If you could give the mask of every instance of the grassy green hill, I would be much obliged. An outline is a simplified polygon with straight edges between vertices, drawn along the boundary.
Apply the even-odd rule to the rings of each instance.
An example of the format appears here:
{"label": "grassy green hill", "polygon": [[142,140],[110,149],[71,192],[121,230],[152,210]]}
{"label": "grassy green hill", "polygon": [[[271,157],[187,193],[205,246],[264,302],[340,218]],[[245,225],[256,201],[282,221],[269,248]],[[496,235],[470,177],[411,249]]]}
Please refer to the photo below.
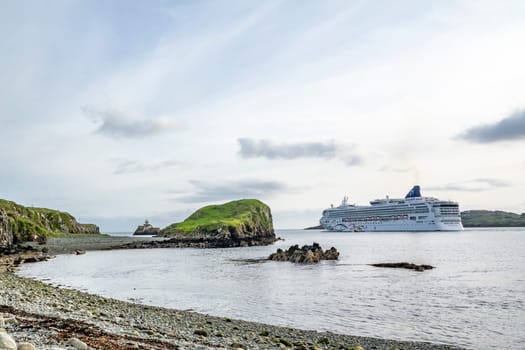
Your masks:
{"label": "grassy green hill", "polygon": [[464,227],[525,227],[525,213],[517,214],[509,212],[501,211],[477,210],[471,210],[469,211],[465,211],[461,213],[462,222]]}
{"label": "grassy green hill", "polygon": [[0,238],[2,232],[6,238],[8,233],[12,238],[14,243],[28,241],[43,239],[48,236],[56,236],[68,233],[78,234],[83,233],[99,233],[99,229],[96,225],[90,224],[79,224],[73,216],[68,213],[45,208],[31,208],[23,206],[11,201],[0,199]]}
{"label": "grassy green hill", "polygon": [[215,235],[227,232],[244,234],[247,233],[259,233],[274,234],[272,218],[270,209],[267,205],[260,201],[255,199],[243,199],[226,203],[222,205],[210,205],[199,209],[182,222],[172,224],[161,231],[162,235],[183,235],[187,236],[196,235]]}

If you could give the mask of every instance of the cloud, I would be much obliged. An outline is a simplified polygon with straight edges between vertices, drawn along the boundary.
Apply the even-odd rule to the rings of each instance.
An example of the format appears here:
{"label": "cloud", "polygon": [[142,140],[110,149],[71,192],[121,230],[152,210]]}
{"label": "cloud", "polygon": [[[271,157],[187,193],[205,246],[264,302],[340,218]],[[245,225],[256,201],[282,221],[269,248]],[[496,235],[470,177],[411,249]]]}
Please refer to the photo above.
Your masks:
{"label": "cloud", "polygon": [[502,180],[490,178],[480,178],[472,180],[460,182],[450,183],[442,186],[428,187],[427,186],[426,190],[435,191],[454,191],[473,192],[477,192],[489,190],[497,188],[507,187],[511,185],[510,184]]}
{"label": "cloud", "polygon": [[378,170],[382,172],[388,172],[405,173],[410,172],[416,170],[415,167],[394,167],[386,166],[387,165],[380,167]]}
{"label": "cloud", "polygon": [[239,154],[244,158],[252,158],[283,159],[313,158],[326,159],[338,159],[349,165],[356,165],[361,163],[361,158],[351,152],[353,145],[345,146],[338,144],[334,141],[318,142],[290,143],[282,143],[278,144],[266,139],[255,140],[248,138],[239,138],[238,140],[240,147]]}
{"label": "cloud", "polygon": [[510,141],[522,139],[525,139],[525,110],[519,110],[507,117],[495,123],[473,127],[467,130],[458,137],[471,142],[482,143],[486,143],[502,141]]}
{"label": "cloud", "polygon": [[138,173],[149,171],[155,171],[167,168],[170,168],[178,166],[182,164],[181,162],[173,160],[167,160],[159,162],[148,164],[139,161],[131,160],[117,160],[117,164],[113,174],[117,174]]}
{"label": "cloud", "polygon": [[198,181],[190,181],[195,188],[194,194],[182,196],[176,199],[178,201],[193,203],[194,202],[211,202],[249,198],[268,198],[287,189],[286,185],[282,183],[274,181],[252,180],[237,180],[239,181],[234,181],[219,183],[210,183]]}
{"label": "cloud", "polygon": [[115,109],[109,108],[104,109],[90,106],[82,107],[82,112],[99,125],[94,132],[102,135],[115,138],[145,138],[165,133],[169,133],[179,128],[179,124],[171,118],[165,117],[161,117],[153,119],[131,113],[126,113]]}

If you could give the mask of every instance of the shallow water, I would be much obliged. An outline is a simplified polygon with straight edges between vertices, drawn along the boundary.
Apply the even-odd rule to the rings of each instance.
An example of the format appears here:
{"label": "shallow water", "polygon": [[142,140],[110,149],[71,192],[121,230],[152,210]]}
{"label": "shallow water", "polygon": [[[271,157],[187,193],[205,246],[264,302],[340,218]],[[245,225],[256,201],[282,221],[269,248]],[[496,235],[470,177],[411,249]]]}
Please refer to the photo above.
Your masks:
{"label": "shallow water", "polygon": [[[446,343],[474,349],[525,349],[525,229],[486,229],[446,233],[333,233],[317,231],[289,230],[277,231],[278,235],[286,239],[271,246],[222,249],[162,249],[89,252],[82,256],[64,255],[43,263],[23,265],[20,274],[114,298],[179,309],[188,309],[215,315],[307,329],[326,330],[355,335]],[[334,246],[341,252],[339,261],[306,266],[280,262],[252,262],[243,260],[265,258],[279,247],[286,248],[293,244],[310,244],[315,241],[325,249]],[[375,268],[366,264],[402,261],[434,265],[435,269],[422,272],[400,269]]]}

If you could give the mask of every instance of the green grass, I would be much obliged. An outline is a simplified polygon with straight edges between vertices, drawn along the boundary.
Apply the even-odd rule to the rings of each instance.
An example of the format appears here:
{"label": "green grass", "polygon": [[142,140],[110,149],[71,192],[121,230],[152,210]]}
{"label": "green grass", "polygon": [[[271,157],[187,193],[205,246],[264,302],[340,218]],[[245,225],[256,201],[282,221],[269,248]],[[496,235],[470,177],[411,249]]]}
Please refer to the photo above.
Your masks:
{"label": "green grass", "polygon": [[185,235],[203,233],[219,232],[225,229],[231,231],[238,230],[242,227],[252,227],[262,225],[266,227],[272,227],[273,232],[272,219],[270,209],[267,205],[256,199],[243,199],[226,203],[222,205],[211,205],[203,207],[195,212],[182,222],[172,224],[161,231],[166,234],[172,234],[172,233]]}

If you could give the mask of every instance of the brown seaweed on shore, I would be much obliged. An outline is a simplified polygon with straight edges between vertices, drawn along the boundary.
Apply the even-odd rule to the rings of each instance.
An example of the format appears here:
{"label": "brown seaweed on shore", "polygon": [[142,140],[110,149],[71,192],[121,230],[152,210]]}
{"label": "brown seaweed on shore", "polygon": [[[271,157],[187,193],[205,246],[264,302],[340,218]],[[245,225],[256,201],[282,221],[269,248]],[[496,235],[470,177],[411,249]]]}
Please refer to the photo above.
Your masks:
{"label": "brown seaweed on shore", "polygon": [[0,313],[8,313],[14,315],[20,321],[18,326],[22,328],[45,331],[55,331],[47,336],[58,343],[64,343],[72,338],[77,338],[92,348],[109,350],[166,349],[171,350],[180,349],[177,345],[161,340],[144,338],[133,336],[118,335],[104,331],[100,327],[81,321],[41,315],[18,310],[8,306],[0,306]]}

